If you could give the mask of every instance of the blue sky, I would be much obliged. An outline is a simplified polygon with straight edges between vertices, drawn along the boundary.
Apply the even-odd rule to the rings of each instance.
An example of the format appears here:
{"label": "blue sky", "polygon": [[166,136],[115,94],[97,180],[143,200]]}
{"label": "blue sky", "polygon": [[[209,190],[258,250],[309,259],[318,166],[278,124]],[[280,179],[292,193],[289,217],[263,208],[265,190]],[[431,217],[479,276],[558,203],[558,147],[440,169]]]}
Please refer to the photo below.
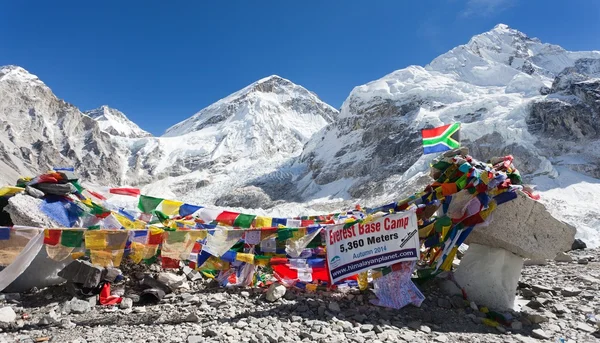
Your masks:
{"label": "blue sky", "polygon": [[150,0],[104,1],[23,1],[4,2],[0,15],[0,65],[17,64],[39,76],[60,97],[84,110],[106,104],[119,109],[143,128],[155,134],[162,134],[166,128],[192,115],[204,107],[262,77],[277,74],[313,91],[332,106],[339,108],[354,86],[360,85],[412,64],[424,65],[440,54],[501,22],[547,42],[558,44],[569,50],[600,50],[600,0],[456,0],[294,1],[154,1]]}

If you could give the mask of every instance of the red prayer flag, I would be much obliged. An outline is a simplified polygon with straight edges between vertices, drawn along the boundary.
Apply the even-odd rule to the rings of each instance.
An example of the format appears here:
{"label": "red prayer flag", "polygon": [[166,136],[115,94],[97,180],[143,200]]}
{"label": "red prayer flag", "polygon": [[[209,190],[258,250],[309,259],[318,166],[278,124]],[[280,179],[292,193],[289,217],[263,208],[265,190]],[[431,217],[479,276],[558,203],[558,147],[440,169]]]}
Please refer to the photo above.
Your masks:
{"label": "red prayer flag", "polygon": [[44,244],[52,246],[59,244],[62,233],[62,230],[53,229],[49,229],[44,231]]}
{"label": "red prayer flag", "polygon": [[135,188],[112,188],[108,191],[112,194],[116,194],[129,196],[133,196],[135,197],[140,195],[141,193],[139,189]]}
{"label": "red prayer flag", "polygon": [[216,221],[224,225],[233,226],[234,226],[235,219],[241,214],[227,211],[223,211],[222,213],[217,216]]}

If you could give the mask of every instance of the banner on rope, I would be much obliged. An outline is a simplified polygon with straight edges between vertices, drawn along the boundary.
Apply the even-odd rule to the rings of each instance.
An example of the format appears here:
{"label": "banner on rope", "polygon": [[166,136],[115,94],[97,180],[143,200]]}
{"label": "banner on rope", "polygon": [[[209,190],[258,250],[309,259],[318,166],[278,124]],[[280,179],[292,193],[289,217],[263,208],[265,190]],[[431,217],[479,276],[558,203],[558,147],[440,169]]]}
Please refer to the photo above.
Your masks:
{"label": "banner on rope", "polygon": [[329,227],[327,233],[327,256],[331,281],[336,282],[347,277],[367,270],[391,265],[399,262],[417,260],[419,259],[419,240],[416,215],[412,211],[387,215],[371,221],[364,221],[351,226],[345,225],[337,225]]}

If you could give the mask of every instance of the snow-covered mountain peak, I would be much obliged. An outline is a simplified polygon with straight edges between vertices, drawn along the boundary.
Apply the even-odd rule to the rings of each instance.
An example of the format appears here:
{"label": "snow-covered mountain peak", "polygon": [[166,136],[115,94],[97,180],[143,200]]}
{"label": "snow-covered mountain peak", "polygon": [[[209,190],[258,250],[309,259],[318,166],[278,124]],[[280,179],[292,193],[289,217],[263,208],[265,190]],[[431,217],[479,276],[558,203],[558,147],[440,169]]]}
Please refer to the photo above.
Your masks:
{"label": "snow-covered mountain peak", "polygon": [[28,71],[21,67],[13,65],[7,65],[5,66],[0,66],[0,81],[15,81],[25,83],[34,83],[37,85],[45,85],[37,76],[30,73]]}
{"label": "snow-covered mountain peak", "polygon": [[257,116],[274,117],[270,119],[272,126],[283,118],[275,119],[277,115],[289,116],[298,121],[315,121],[325,124],[331,122],[336,118],[338,111],[322,101],[313,93],[289,80],[276,75],[272,75],[257,81],[203,109],[191,117],[167,129],[164,136],[169,137],[182,135],[198,131],[218,123],[242,120],[253,126],[257,124]]}
{"label": "snow-covered mountain peak", "polygon": [[106,105],[104,105],[96,109],[84,112],[88,116],[97,121],[102,131],[104,131],[112,135],[133,138],[148,137],[152,135],[139,127],[139,126],[128,119],[125,114]]}

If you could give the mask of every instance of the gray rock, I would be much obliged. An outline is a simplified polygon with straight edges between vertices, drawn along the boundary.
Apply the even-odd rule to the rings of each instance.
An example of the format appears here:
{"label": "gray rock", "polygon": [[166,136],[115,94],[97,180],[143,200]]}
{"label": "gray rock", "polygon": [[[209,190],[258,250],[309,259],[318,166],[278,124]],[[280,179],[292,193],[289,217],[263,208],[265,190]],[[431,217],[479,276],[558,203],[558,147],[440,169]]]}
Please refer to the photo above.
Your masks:
{"label": "gray rock", "polygon": [[341,309],[338,303],[334,301],[333,301],[329,303],[328,308],[331,311],[335,313],[337,313],[341,311]]}
{"label": "gray rock", "polygon": [[448,299],[442,298],[438,298],[437,303],[439,307],[448,309],[452,308],[452,304],[451,303]]}
{"label": "gray rock", "polygon": [[451,303],[453,308],[461,309],[466,307],[469,306],[468,303],[466,303],[462,296],[452,296],[450,300]]}
{"label": "gray rock", "polygon": [[78,325],[76,324],[71,322],[71,320],[67,318],[63,319],[62,319],[60,323],[60,326],[65,329],[72,329],[76,327]]}
{"label": "gray rock", "polygon": [[209,337],[217,337],[219,334],[217,332],[210,328],[208,328],[204,330],[204,336]]}
{"label": "gray rock", "polygon": [[248,324],[246,321],[240,320],[236,322],[235,325],[236,328],[241,329],[242,329],[249,325]]}
{"label": "gray rock", "polygon": [[183,286],[185,281],[186,277],[185,275],[177,275],[173,273],[169,272],[163,272],[158,274],[157,280],[165,284],[170,288],[173,289],[177,289]]}
{"label": "gray rock", "polygon": [[360,326],[360,331],[364,333],[367,332],[372,331],[374,329],[374,325],[370,324],[364,324]]}
{"label": "gray rock", "polygon": [[538,324],[543,322],[547,322],[549,319],[546,317],[539,314],[531,314],[527,316],[527,318],[530,322],[534,324]]}
{"label": "gray rock", "polygon": [[523,298],[528,299],[534,298],[537,294],[537,293],[529,289],[521,289],[521,294]]}
{"label": "gray rock", "polygon": [[568,309],[561,303],[557,303],[552,306],[554,313],[560,314],[567,313],[568,311]]}
{"label": "gray rock", "polygon": [[[201,343],[205,342],[205,340],[202,336],[196,335],[190,335],[189,337],[188,335],[187,342],[190,343]],[[214,336],[209,336],[212,337]]]}
{"label": "gray rock", "polygon": [[541,329],[535,329],[533,330],[532,331],[532,336],[536,338],[543,339],[550,339],[550,336],[545,332]]}
{"label": "gray rock", "polygon": [[17,317],[17,316],[14,310],[10,307],[2,307],[4,308],[0,308],[0,322],[3,323],[10,323],[15,321]]}
{"label": "gray rock", "polygon": [[587,244],[580,239],[575,239],[572,244],[571,249],[572,250],[582,250],[587,248]]}
{"label": "gray rock", "polygon": [[427,334],[431,333],[431,331],[432,331],[430,327],[426,325],[421,325],[419,329],[421,331]]}
{"label": "gray rock", "polygon": [[579,295],[582,291],[578,289],[569,287],[567,288],[565,288],[561,289],[561,294],[566,297],[571,297]]}
{"label": "gray rock", "polygon": [[190,313],[185,319],[185,322],[189,322],[194,323],[200,322],[200,317],[194,313]]}
{"label": "gray rock", "polygon": [[298,297],[296,295],[291,289],[287,289],[287,290],[284,296],[284,299],[289,300],[294,300]]}
{"label": "gray rock", "polygon": [[513,321],[511,324],[511,329],[517,331],[519,331],[523,329],[523,324],[519,321]]}
{"label": "gray rock", "polygon": [[577,264],[587,265],[589,262],[588,258],[579,258],[577,262],[579,263]]}
{"label": "gray rock", "polygon": [[539,285],[533,285],[532,288],[533,292],[534,292],[538,294],[542,292],[550,293],[554,293],[554,289],[552,288],[541,285],[537,284]]}
{"label": "gray rock", "polygon": [[434,341],[444,343],[448,341],[448,337],[445,335],[439,335],[435,337],[434,336]]}
{"label": "gray rock", "polygon": [[591,326],[586,323],[581,322],[577,322],[577,324],[576,328],[579,330],[590,333],[594,333],[596,330],[595,328]]}
{"label": "gray rock", "polygon": [[286,287],[280,284],[273,283],[268,289],[266,295],[266,300],[270,302],[274,302],[278,300],[284,296],[286,292]]}
{"label": "gray rock", "polygon": [[82,300],[78,299],[72,299],[72,300],[65,303],[64,310],[66,313],[70,313],[81,314],[89,312],[91,308],[90,302]]}
{"label": "gray rock", "polygon": [[543,307],[542,303],[540,301],[536,300],[531,300],[525,305],[528,307],[532,309],[538,309]]}
{"label": "gray rock", "polygon": [[55,319],[47,315],[43,317],[38,321],[38,325],[41,326],[47,326],[55,323]]}
{"label": "gray rock", "polygon": [[461,290],[453,281],[449,280],[444,280],[440,285],[441,290],[448,295],[452,296],[455,295],[462,295],[462,291]]}
{"label": "gray rock", "polygon": [[419,321],[412,321],[408,323],[407,326],[412,329],[417,331],[418,330],[419,330],[421,326],[421,322]]}
{"label": "gray rock", "polygon": [[[491,247],[501,248],[524,258],[537,259],[553,259],[558,252],[570,250],[576,232],[575,228],[554,218],[547,210],[543,204],[528,197],[525,193],[519,192],[517,198],[499,206],[494,212],[495,217],[503,218],[505,220],[493,220],[483,229],[476,229],[471,232],[465,243],[470,244],[476,243]],[[508,221],[512,225],[505,225]]]}
{"label": "gray rock", "polygon": [[569,263],[573,261],[573,258],[569,255],[563,252],[559,252],[556,256],[554,260],[557,262],[565,262]]}

